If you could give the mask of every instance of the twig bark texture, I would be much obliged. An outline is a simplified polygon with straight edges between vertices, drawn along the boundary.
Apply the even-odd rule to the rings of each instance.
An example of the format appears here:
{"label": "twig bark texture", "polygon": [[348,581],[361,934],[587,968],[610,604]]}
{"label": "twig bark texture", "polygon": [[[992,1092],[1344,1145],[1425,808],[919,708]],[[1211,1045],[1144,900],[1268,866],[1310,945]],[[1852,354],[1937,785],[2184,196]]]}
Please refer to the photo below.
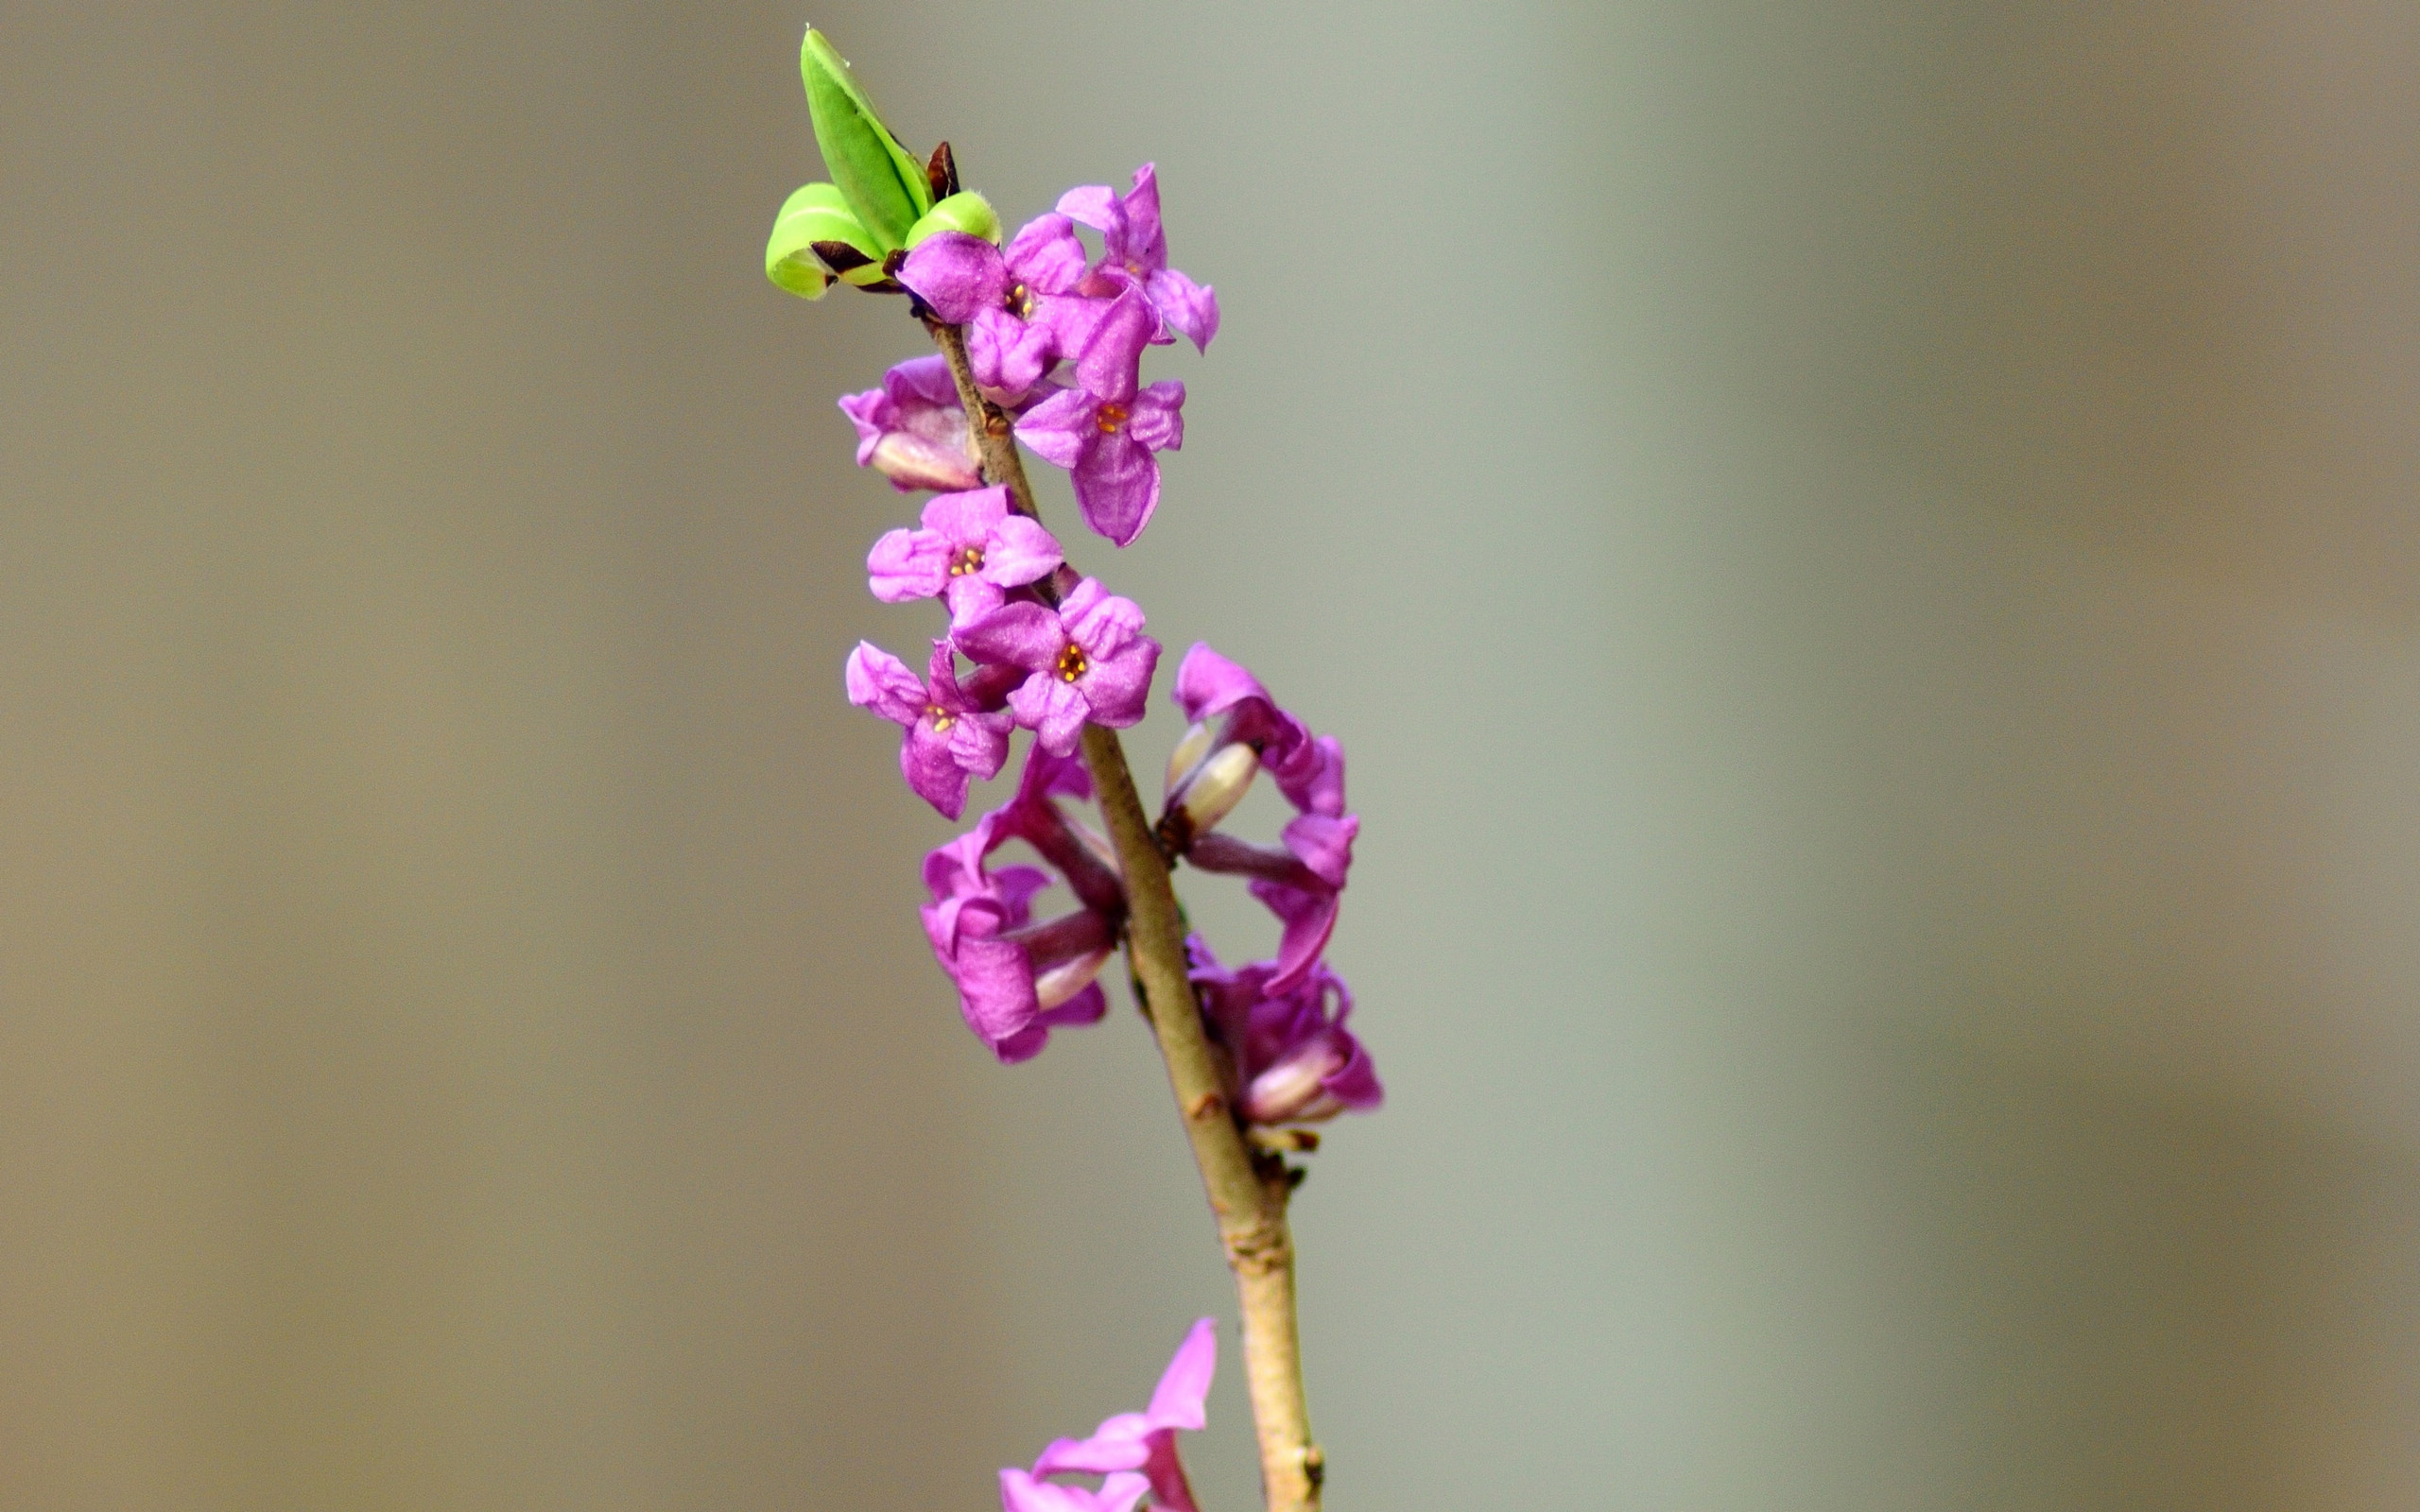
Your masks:
{"label": "twig bark texture", "polygon": [[[1173,1093],[1239,1294],[1245,1372],[1257,1432],[1268,1512],[1319,1512],[1324,1458],[1310,1434],[1302,1377],[1295,1299],[1294,1254],[1287,1212],[1291,1178],[1279,1155],[1251,1151],[1226,1095],[1220,1065],[1206,1037],[1186,968],[1183,921],[1168,872],[1115,731],[1091,723],[1082,729],[1082,755],[1123,873],[1129,906],[1126,944],[1130,970],[1165,1061]],[[974,382],[961,326],[926,321],[948,364],[989,483],[1006,486],[1017,513],[1040,518],[1007,414],[982,398]],[[1063,578],[1035,585],[1053,603],[1075,579],[1063,566]]]}

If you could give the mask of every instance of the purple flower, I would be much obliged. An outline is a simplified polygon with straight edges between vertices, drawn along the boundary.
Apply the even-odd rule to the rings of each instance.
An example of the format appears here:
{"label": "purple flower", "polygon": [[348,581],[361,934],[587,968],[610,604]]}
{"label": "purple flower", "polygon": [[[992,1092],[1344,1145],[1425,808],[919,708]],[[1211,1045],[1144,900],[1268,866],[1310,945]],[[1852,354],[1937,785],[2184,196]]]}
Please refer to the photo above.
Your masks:
{"label": "purple flower", "polygon": [[939,595],[946,598],[954,626],[963,626],[1005,602],[1004,589],[1030,583],[1049,574],[1063,560],[1058,543],[1038,522],[1011,511],[1006,487],[936,495],[923,508],[922,528],[890,530],[878,541],[867,558],[870,590],[878,600],[894,603]]}
{"label": "purple flower", "polygon": [[1114,924],[1090,908],[1038,925],[1030,922],[1030,899],[1050,884],[1046,872],[1017,865],[990,871],[987,854],[1005,839],[996,814],[984,816],[975,830],[927,855],[924,877],[934,902],[919,910],[935,955],[959,988],[964,1021],[1005,1065],[1030,1058],[1045,1047],[1051,1028],[1097,1023],[1106,1012],[1106,999],[1095,978],[1115,944]]}
{"label": "purple flower", "polygon": [[[1181,743],[1170,766],[1169,802],[1158,829],[1163,840],[1202,870],[1249,876],[1248,889],[1278,917],[1282,927],[1281,946],[1269,990],[1288,993],[1306,980],[1332,933],[1358,831],[1358,817],[1344,811],[1344,755],[1334,736],[1312,737],[1300,721],[1277,706],[1251,672],[1198,643],[1180,664],[1173,692],[1195,728]],[[1219,775],[1219,757],[1239,746],[1256,750],[1258,769],[1266,769],[1298,813],[1282,833],[1283,848],[1256,845],[1211,829],[1241,795],[1220,794],[1204,802],[1194,784]],[[1223,721],[1215,733],[1205,724],[1214,717]]]}
{"label": "purple flower", "polygon": [[949,641],[935,641],[926,680],[921,679],[899,659],[864,641],[847,658],[844,679],[849,700],[905,727],[900,767],[909,786],[945,816],[956,820],[962,812],[971,777],[992,778],[1005,763],[1011,720],[995,702],[972,695],[959,684]]}
{"label": "purple flower", "polygon": [[1383,1101],[1383,1090],[1369,1056],[1345,1025],[1354,1004],[1346,985],[1322,962],[1292,989],[1272,993],[1268,986],[1277,973],[1277,962],[1256,962],[1231,971],[1220,967],[1205,943],[1197,935],[1186,941],[1192,979],[1201,990],[1204,1010],[1236,1057],[1240,1090],[1237,1104],[1248,1122],[1263,1125],[1317,1122],[1348,1110],[1374,1110]]}
{"label": "purple flower", "polygon": [[1060,356],[1080,351],[1104,302],[1080,291],[1087,278],[1086,256],[1067,216],[1053,214],[1038,217],[1020,230],[1004,249],[962,232],[942,232],[929,237],[911,251],[896,276],[944,321],[965,326],[969,361],[977,385],[994,403],[1009,404],[1022,398]]}
{"label": "purple flower", "polygon": [[1004,1504],[1011,1512],[1056,1512],[1059,1506],[1080,1507],[1097,1503],[1010,1501],[1006,1493],[1012,1475],[1021,1486],[1039,1486],[1039,1477],[1063,1472],[1107,1474],[1100,1496],[1126,1495],[1125,1473],[1137,1471],[1153,1497],[1154,1512],[1198,1512],[1174,1442],[1177,1431],[1199,1431],[1204,1426],[1204,1404],[1216,1366],[1216,1320],[1204,1317],[1189,1331],[1162,1377],[1146,1410],[1109,1417],[1088,1439],[1059,1439],[1045,1450],[1028,1476],[1013,1470],[1003,1471]]}
{"label": "purple flower", "polygon": [[1061,757],[1073,750],[1081,726],[1088,721],[1117,729],[1140,721],[1160,649],[1158,643],[1143,633],[1144,614],[1131,600],[1109,594],[1096,578],[1083,578],[1056,610],[1032,602],[1008,603],[952,633],[958,648],[978,662],[1025,669],[1029,675],[1007,699],[1018,724],[1035,730],[1041,748]]}
{"label": "purple flower", "polygon": [[1016,422],[1015,435],[1036,454],[1069,472],[1077,501],[1088,525],[1122,547],[1144,529],[1159,500],[1160,472],[1154,453],[1182,448],[1184,385],[1169,380],[1138,388],[1140,352],[1157,328],[1158,318],[1137,285],[1127,285],[1089,333],[1075,364],[1078,386],[1044,399]]}
{"label": "purple flower", "polygon": [[982,483],[966,419],[944,359],[938,354],[903,361],[887,371],[880,388],[844,396],[838,404],[858,431],[857,465],[874,467],[901,492],[916,490],[962,490],[979,488]]}
{"label": "purple flower", "polygon": [[[1201,726],[1216,718],[1224,722],[1216,732],[1202,731],[1201,741],[1189,732],[1186,743],[1197,744],[1204,754],[1236,742],[1253,747],[1260,766],[1291,797],[1307,782],[1316,760],[1311,734],[1302,722],[1278,706],[1253,674],[1202,643],[1196,643],[1182,661],[1171,692],[1190,725]],[[1188,774],[1171,765],[1169,799],[1177,799]]]}
{"label": "purple flower", "polygon": [[1141,284],[1161,318],[1204,351],[1219,326],[1219,311],[1213,287],[1196,284],[1185,274],[1169,268],[1153,163],[1146,163],[1134,172],[1132,190],[1122,197],[1107,186],[1086,186],[1069,190],[1058,200],[1057,212],[1104,234],[1103,268],[1119,270]]}

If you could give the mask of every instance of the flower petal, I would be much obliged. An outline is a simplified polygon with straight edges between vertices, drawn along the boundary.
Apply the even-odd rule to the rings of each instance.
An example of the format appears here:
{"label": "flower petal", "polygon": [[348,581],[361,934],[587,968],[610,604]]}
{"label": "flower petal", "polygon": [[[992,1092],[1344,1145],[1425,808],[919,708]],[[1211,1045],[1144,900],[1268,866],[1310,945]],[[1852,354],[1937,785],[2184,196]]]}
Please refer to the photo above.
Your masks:
{"label": "flower petal", "polygon": [[1115,657],[1094,661],[1077,684],[1090,707],[1093,721],[1111,728],[1127,728],[1142,720],[1148,701],[1149,689],[1160,650],[1157,641],[1140,635]]}
{"label": "flower petal", "polygon": [[997,308],[1011,283],[1000,249],[981,238],[955,231],[934,233],[910,252],[897,274],[898,281],[916,293],[943,321],[962,325],[985,308]]}
{"label": "flower petal", "polygon": [[885,433],[896,426],[897,405],[883,388],[843,395],[837,404],[856,428],[859,439],[855,460],[861,467],[868,465],[875,447]]}
{"label": "flower petal", "polygon": [[959,650],[977,662],[1015,665],[1038,673],[1054,666],[1067,640],[1059,613],[1039,603],[1022,602],[1004,605],[968,626],[952,629],[952,640]]}
{"label": "flower petal", "polygon": [[1182,449],[1184,433],[1182,408],[1186,394],[1182,381],[1166,380],[1150,385],[1138,393],[1131,408],[1131,418],[1126,428],[1128,436],[1152,451]]}
{"label": "flower petal", "polygon": [[987,781],[995,776],[1005,764],[1009,748],[1008,730],[1012,726],[1005,715],[972,713],[957,717],[946,736],[951,761],[964,772]]}
{"label": "flower petal", "polygon": [[943,596],[950,610],[953,627],[961,627],[974,623],[1003,604],[1006,598],[1001,589],[982,576],[970,575],[948,578]]}
{"label": "flower petal", "polygon": [[1071,469],[1071,481],[1080,509],[1088,526],[1122,548],[1136,539],[1148,524],[1160,497],[1160,468],[1150,450],[1126,434],[1099,437],[1097,445]]}
{"label": "flower petal", "polygon": [[1067,636],[1094,661],[1116,657],[1141,634],[1146,623],[1143,611],[1133,601],[1109,593],[1098,578],[1086,577],[1068,593],[1060,606],[1060,619]]}
{"label": "flower petal", "polygon": [[939,536],[952,551],[980,545],[990,531],[1010,512],[1009,494],[1005,485],[959,492],[943,493],[928,501],[922,511],[922,526]]}
{"label": "flower petal", "polygon": [[1216,1318],[1204,1317],[1197,1321],[1179,1347],[1154,1390],[1146,1414],[1155,1428],[1199,1431],[1204,1427],[1204,1406],[1215,1372],[1217,1354]]}
{"label": "flower petal", "polygon": [[995,524],[983,542],[984,564],[980,576],[986,580],[1003,587],[1024,585],[1046,576],[1063,562],[1063,553],[1054,537],[1036,521],[1022,515],[1010,515]]}
{"label": "flower petal", "polygon": [[944,816],[955,821],[963,814],[970,775],[952,756],[950,735],[935,729],[933,720],[923,716],[908,726],[901,748],[901,769],[908,786]]}
{"label": "flower petal", "polygon": [[1037,672],[1010,696],[1010,707],[1019,724],[1034,730],[1039,747],[1052,755],[1066,755],[1074,750],[1080,731],[1089,713],[1088,701],[1080,690],[1050,672]]}
{"label": "flower petal", "polygon": [[882,535],[866,558],[870,591],[879,601],[896,603],[938,595],[948,585],[949,542],[934,530],[898,528]]}
{"label": "flower petal", "polygon": [[1335,888],[1343,888],[1352,859],[1352,846],[1357,835],[1358,817],[1350,814],[1337,816],[1312,813],[1300,815],[1287,825],[1281,834],[1286,847],[1312,872]]}
{"label": "flower petal", "polygon": [[862,640],[847,660],[844,671],[844,683],[850,703],[870,709],[900,725],[912,725],[920,719],[927,702],[925,684],[900,659]]}
{"label": "flower petal", "polygon": [[1123,403],[1136,392],[1141,352],[1159,330],[1160,319],[1139,284],[1130,284],[1117,296],[1094,327],[1077,361],[1077,380],[1080,387],[1105,401]]}
{"label": "flower petal", "polygon": [[1023,398],[1056,356],[1055,334],[1049,326],[1024,321],[995,306],[978,311],[967,324],[966,338],[970,368],[978,387],[999,403],[1011,404]]}
{"label": "flower petal", "polygon": [[1199,350],[1203,352],[1219,329],[1220,312],[1213,286],[1198,284],[1180,270],[1163,268],[1146,274],[1144,284],[1150,301],[1167,324],[1193,341]]}
{"label": "flower petal", "polygon": [[1124,215],[1116,191],[1106,185],[1087,185],[1070,189],[1062,195],[1055,208],[1058,214],[1104,233],[1122,226]]}
{"label": "flower petal", "polygon": [[1021,229],[1003,251],[1003,263],[1011,280],[1024,284],[1034,294],[1059,294],[1072,290],[1086,273],[1087,256],[1067,215],[1052,214],[1037,217]]}
{"label": "flower petal", "polygon": [[1043,458],[1063,469],[1074,469],[1102,438],[1097,422],[1098,400],[1080,389],[1066,389],[1050,396],[1027,413],[1015,425],[1016,438]]}
{"label": "flower petal", "polygon": [[1271,996],[1288,993],[1309,976],[1333,932],[1339,909],[1339,896],[1331,890],[1299,888],[1257,877],[1247,885],[1248,890],[1284,921],[1276,969],[1263,989]]}
{"label": "flower petal", "polygon": [[1125,224],[1120,255],[1138,275],[1166,267],[1167,253],[1155,164],[1148,162],[1138,167],[1132,179],[1132,187],[1120,200]]}

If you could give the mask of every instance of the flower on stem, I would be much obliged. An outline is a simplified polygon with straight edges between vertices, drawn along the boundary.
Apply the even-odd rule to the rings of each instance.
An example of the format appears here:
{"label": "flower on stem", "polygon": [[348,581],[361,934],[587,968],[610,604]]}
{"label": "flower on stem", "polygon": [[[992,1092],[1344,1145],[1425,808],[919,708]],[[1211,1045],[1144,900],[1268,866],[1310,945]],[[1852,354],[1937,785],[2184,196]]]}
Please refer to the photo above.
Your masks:
{"label": "flower on stem", "polygon": [[849,656],[843,676],[849,700],[905,727],[900,766],[909,787],[944,816],[955,820],[962,814],[971,777],[993,778],[1005,763],[1011,718],[999,711],[998,689],[979,683],[972,692],[959,684],[949,641],[935,641],[925,679],[920,679],[902,661],[864,641]]}
{"label": "flower on stem", "polygon": [[1139,387],[1139,355],[1158,327],[1159,318],[1139,286],[1129,283],[1089,332],[1076,360],[1077,386],[1046,398],[1016,422],[1015,436],[1039,455],[1070,472],[1075,496],[1088,525],[1121,547],[1132,542],[1147,524],[1160,496],[1160,470],[1154,453],[1182,448],[1184,385],[1172,380]]}
{"label": "flower on stem", "polygon": [[1006,486],[937,495],[924,507],[921,529],[895,528],[880,538],[867,558],[870,589],[875,598],[891,603],[936,596],[945,597],[955,626],[964,626],[1004,604],[1006,589],[1030,583],[1048,575],[1063,560],[1058,543],[1037,521],[1012,512]]}
{"label": "flower on stem", "polygon": [[1039,747],[1055,757],[1071,753],[1084,722],[1123,729],[1140,721],[1160,650],[1159,643],[1143,633],[1144,614],[1132,601],[1108,593],[1097,578],[1083,578],[1056,609],[1035,602],[1010,602],[952,631],[958,648],[977,662],[1024,669],[1029,675],[1007,699],[1017,724],[1035,730]]}
{"label": "flower on stem", "polygon": [[1044,215],[1023,227],[1004,249],[978,236],[954,232],[933,233],[909,253],[895,276],[946,323],[965,326],[968,359],[977,385],[993,402],[1007,404],[1022,399],[1059,357],[1080,352],[1104,302],[1080,291],[1086,279],[1086,256],[1067,216]]}
{"label": "flower on stem", "polygon": [[[1202,870],[1248,876],[1248,889],[1280,919],[1283,938],[1269,990],[1288,993],[1306,980],[1333,930],[1358,829],[1358,817],[1344,811],[1344,755],[1334,736],[1313,737],[1300,721],[1276,705],[1251,672],[1197,642],[1179,667],[1173,694],[1193,726],[1171,760],[1168,802],[1157,830],[1164,844]],[[1240,785],[1258,770],[1266,770],[1298,813],[1282,833],[1282,848],[1258,845],[1216,832],[1213,827],[1241,799]],[[1254,762],[1222,761],[1239,747],[1253,751]]]}
{"label": "flower on stem", "polygon": [[1122,196],[1104,184],[1068,190],[1057,203],[1057,212],[1103,233],[1103,270],[1115,269],[1137,281],[1164,321],[1191,339],[1203,352],[1219,326],[1219,312],[1214,289],[1168,267],[1154,164],[1147,162],[1134,172],[1132,190]]}
{"label": "flower on stem", "polygon": [[[1126,911],[1123,888],[1101,840],[1070,820],[1055,800],[1058,796],[1089,797],[1092,788],[1080,762],[1042,752],[1030,750],[1017,794],[1009,804],[983,816],[974,830],[927,855],[923,875],[934,902],[920,911],[936,957],[959,988],[962,1017],[1003,1064],[1026,1060],[1043,1050],[1051,1028],[1097,1023],[1106,1011],[1106,998],[1095,978],[1115,947]],[[1023,840],[1056,868],[1080,905],[1077,911],[1038,924],[1030,919],[1031,897],[1051,883],[1047,872],[1029,867],[988,868],[989,855],[1010,840]]]}
{"label": "flower on stem", "polygon": [[1236,1058],[1239,1091],[1236,1102],[1248,1123],[1266,1125],[1323,1121],[1346,1110],[1372,1111],[1383,1102],[1383,1090],[1368,1054],[1345,1025],[1354,1003],[1347,986],[1322,961],[1291,989],[1270,992],[1278,963],[1255,962],[1229,971],[1221,967],[1199,935],[1187,938],[1191,977],[1201,991],[1206,1014]]}
{"label": "flower on stem", "polygon": [[857,463],[883,473],[900,492],[917,490],[961,490],[979,489],[982,482],[969,428],[945,360],[937,354],[904,361],[886,372],[881,387],[842,397],[838,404],[858,431]]}
{"label": "flower on stem", "polygon": [[[1102,1421],[1091,1437],[1057,1440],[1045,1450],[1029,1473],[1013,1469],[1002,1471],[1003,1500],[1008,1512],[1045,1512],[1121,1504],[1111,1499],[1131,1494],[1130,1477],[1149,1487],[1155,1512],[1199,1512],[1174,1443],[1177,1431],[1200,1431],[1205,1423],[1204,1406],[1216,1366],[1216,1320],[1204,1317],[1194,1325],[1177,1350],[1143,1412],[1119,1414]],[[1075,1488],[1046,1485],[1040,1477],[1064,1473],[1098,1473],[1107,1475],[1097,1501],[1015,1500],[1011,1488],[1031,1499],[1036,1491],[1094,1495]]]}

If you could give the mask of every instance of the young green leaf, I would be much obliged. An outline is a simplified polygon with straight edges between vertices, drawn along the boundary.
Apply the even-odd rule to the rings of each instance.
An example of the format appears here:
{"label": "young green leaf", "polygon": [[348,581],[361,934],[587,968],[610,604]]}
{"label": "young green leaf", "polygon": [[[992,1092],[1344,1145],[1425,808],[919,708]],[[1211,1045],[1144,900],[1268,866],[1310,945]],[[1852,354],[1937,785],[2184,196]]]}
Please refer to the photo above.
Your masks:
{"label": "young green leaf", "polygon": [[[778,286],[807,299],[820,299],[827,290],[836,270],[843,272],[870,264],[879,266],[882,256],[835,184],[817,181],[794,191],[778,213],[766,249],[766,276]],[[818,245],[853,251],[856,256],[838,256],[849,266],[837,268],[816,249]]]}
{"label": "young green leaf", "polygon": [[953,231],[974,235],[997,245],[1002,240],[1002,226],[994,208],[981,194],[967,190],[940,200],[907,234],[904,247],[911,250],[937,232]]}
{"label": "young green leaf", "polygon": [[828,168],[855,215],[884,253],[903,246],[908,230],[933,207],[933,197],[925,166],[908,152],[878,116],[846,63],[823,35],[810,27],[802,45],[801,66],[815,135]]}

